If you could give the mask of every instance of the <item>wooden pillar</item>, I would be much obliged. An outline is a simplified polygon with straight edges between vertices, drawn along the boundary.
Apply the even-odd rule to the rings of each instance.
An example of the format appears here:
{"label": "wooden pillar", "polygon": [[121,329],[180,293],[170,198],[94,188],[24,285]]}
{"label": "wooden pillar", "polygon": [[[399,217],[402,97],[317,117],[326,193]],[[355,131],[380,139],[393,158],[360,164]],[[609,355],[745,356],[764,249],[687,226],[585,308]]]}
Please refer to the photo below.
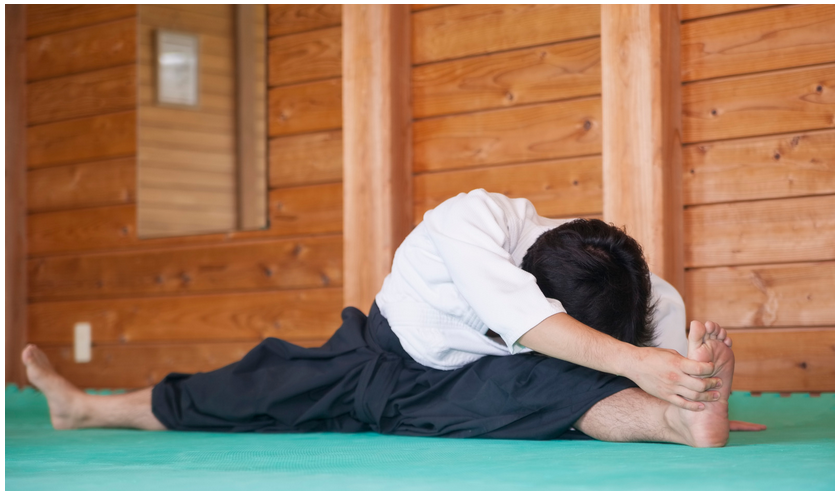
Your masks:
{"label": "wooden pillar", "polygon": [[27,306],[26,259],[26,168],[25,61],[25,5],[5,5],[6,46],[5,82],[6,88],[5,136],[6,140],[5,229],[6,273],[5,277],[6,365],[6,382],[25,383],[25,374],[19,357],[26,340]]}
{"label": "wooden pillar", "polygon": [[411,73],[410,50],[410,14],[408,5],[344,5],[343,10],[343,84],[344,200],[344,302],[364,310],[368,309],[390,269],[394,252],[411,229],[412,196],[410,83]]}
{"label": "wooden pillar", "polygon": [[671,283],[682,293],[684,287],[682,206],[680,43],[678,5],[603,5],[601,18],[602,71],[604,219],[626,228],[627,232],[642,244],[651,270]]}

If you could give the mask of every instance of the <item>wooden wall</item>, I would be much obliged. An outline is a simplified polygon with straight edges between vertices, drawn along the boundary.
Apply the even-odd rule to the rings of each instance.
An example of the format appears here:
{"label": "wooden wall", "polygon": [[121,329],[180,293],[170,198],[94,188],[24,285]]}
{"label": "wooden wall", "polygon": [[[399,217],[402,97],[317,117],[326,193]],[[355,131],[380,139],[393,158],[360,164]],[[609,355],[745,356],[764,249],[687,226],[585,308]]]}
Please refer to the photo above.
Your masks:
{"label": "wooden wall", "polygon": [[835,154],[835,6],[686,5],[682,7],[683,171],[686,285],[685,293],[689,319],[712,319],[733,330],[737,360],[736,389],[776,391],[835,391]]}
{"label": "wooden wall", "polygon": [[[309,347],[321,344],[338,326],[342,303],[341,168],[340,10],[338,6],[271,6],[269,12],[270,230],[142,240],[136,234],[137,15],[135,6],[73,5],[34,5],[27,9],[27,70],[28,262],[29,340],[42,346],[61,372],[83,387],[137,387],[157,383],[167,372],[208,370],[236,360],[265,336],[277,336]],[[72,352],[73,324],[79,321],[91,321],[93,332],[92,363],[75,364]]]}
{"label": "wooden wall", "polygon": [[414,5],[412,16],[413,57],[414,222],[421,222],[424,213],[452,195],[478,188],[531,199],[541,215],[553,217],[599,215],[602,211],[601,155],[600,7],[592,5],[460,5],[450,6]]}

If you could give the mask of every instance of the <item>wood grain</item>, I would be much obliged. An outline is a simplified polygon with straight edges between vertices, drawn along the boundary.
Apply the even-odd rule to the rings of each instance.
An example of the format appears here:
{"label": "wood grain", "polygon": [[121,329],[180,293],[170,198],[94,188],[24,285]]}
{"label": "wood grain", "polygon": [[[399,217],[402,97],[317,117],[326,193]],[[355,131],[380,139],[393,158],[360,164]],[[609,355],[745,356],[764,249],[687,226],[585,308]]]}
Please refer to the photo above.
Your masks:
{"label": "wood grain", "polygon": [[29,305],[29,341],[41,345],[64,345],[73,343],[73,327],[76,322],[85,321],[91,324],[93,345],[115,343],[230,341],[259,340],[266,337],[275,337],[287,340],[299,339],[304,340],[328,338],[339,326],[343,291],[339,288],[314,289],[209,295],[34,303]]}
{"label": "wood grain", "polygon": [[239,360],[260,341],[258,340],[237,342],[145,344],[137,345],[115,345],[93,346],[92,351],[92,361],[82,364],[75,363],[72,346],[60,346],[44,347],[44,351],[58,373],[77,386],[85,388],[130,389],[146,387],[157,384],[168,374],[172,372],[194,373],[214,370]]}
{"label": "wood grain", "polygon": [[342,25],[342,5],[313,5],[287,5],[269,5],[268,16],[268,35],[272,37]]}
{"label": "wood grain", "polygon": [[341,183],[335,183],[289,188],[282,188],[271,190],[269,196],[269,212],[270,228],[276,235],[298,235],[342,232],[343,212],[343,192]]}
{"label": "wood grain", "polygon": [[682,109],[683,129],[683,141],[687,143],[760,135],[830,128],[835,128],[835,64],[823,66],[785,70],[778,72],[686,84],[682,89],[683,105]]}
{"label": "wood grain", "polygon": [[337,286],[342,284],[342,243],[340,235],[309,238],[253,242],[249,243],[110,254],[32,258],[28,263],[30,299],[34,301],[138,296],[158,294],[228,292],[267,289],[292,289]]}
{"label": "wood grain", "polygon": [[835,259],[835,199],[835,195],[694,206],[684,210],[685,250],[685,263],[687,267],[695,267]]}
{"label": "wood grain", "polygon": [[29,127],[26,133],[27,164],[30,169],[103,159],[130,156],[136,154],[136,121],[137,115],[135,111],[124,112]]}
{"label": "wood grain", "polygon": [[412,73],[413,112],[416,118],[497,108],[583,96],[600,95],[600,38],[588,39],[446,62],[435,63],[416,67]]}
{"label": "wood grain", "polygon": [[732,201],[835,193],[835,131],[827,130],[819,132],[794,134],[771,137],[708,143],[685,146],[683,150],[684,161],[683,186],[685,205]]}
{"label": "wood grain", "polygon": [[824,262],[705,268],[687,270],[685,296],[689,319],[713,320],[724,327],[735,328],[786,326],[812,326],[829,325],[835,317],[835,293],[831,287],[835,278],[835,262]]}
{"label": "wood grain", "polygon": [[137,9],[136,5],[58,5],[36,4],[27,9],[27,37],[33,37],[73,29],[123,18],[136,16]]}
{"label": "wood grain", "polygon": [[835,390],[835,327],[813,329],[779,329],[732,331],[736,361],[733,384],[733,389],[738,391],[803,392],[830,392]]}
{"label": "wood grain", "polygon": [[30,214],[28,218],[28,251],[30,256],[76,251],[113,249],[131,245],[136,242],[136,207],[132,205],[113,206]]}
{"label": "wood grain", "polygon": [[410,94],[410,32],[411,16],[408,5],[346,5],[343,10],[344,46],[343,72],[344,76],[344,231],[345,305],[371,305],[390,270],[395,251],[411,230],[412,196],[412,122]]}
{"label": "wood grain", "polygon": [[[697,18],[721,15],[772,6],[774,4],[680,4],[680,14],[682,20],[692,20]],[[734,18],[735,16],[729,17]]]}
{"label": "wood grain", "polygon": [[174,30],[228,38],[232,39],[234,31],[234,25],[233,21],[234,13],[232,4],[226,6],[228,14],[222,17],[216,16],[202,8],[189,11],[169,7],[163,4],[147,4],[139,6],[139,15],[142,25],[156,26]]}
{"label": "wood grain", "polygon": [[269,58],[269,86],[283,85],[342,76],[342,31],[341,26],[273,38],[269,42],[268,48]]}
{"label": "wood grain", "polygon": [[343,151],[342,130],[330,131],[289,136],[271,139],[269,143],[269,182],[271,187],[279,187],[331,182],[337,182],[342,180],[343,159]]}
{"label": "wood grain", "polygon": [[25,294],[27,279],[25,265],[27,248],[26,239],[27,167],[25,138],[27,134],[25,104],[26,82],[25,78],[26,62],[26,29],[27,7],[23,5],[5,5],[5,78],[5,118],[4,122],[5,153],[4,198],[5,216],[5,383],[15,383],[21,388],[26,382],[26,372],[19,356],[27,340],[27,302]]}
{"label": "wood grain", "polygon": [[600,7],[596,5],[512,5],[460,5],[417,12],[412,15],[413,31],[413,63],[420,64],[442,60],[581,38],[600,34]]}
{"label": "wood grain", "polygon": [[414,125],[414,168],[416,172],[435,171],[498,164],[597,154],[601,153],[601,137],[600,126],[601,102],[599,97],[535,105],[416,121]]}
{"label": "wood grain", "polygon": [[445,4],[411,4],[410,7],[411,11],[418,11],[433,8],[445,6]]}
{"label": "wood grain", "polygon": [[292,134],[338,129],[342,127],[342,82],[340,78],[269,89],[269,133],[270,137]]}
{"label": "wood grain", "polygon": [[30,213],[54,210],[132,203],[135,201],[136,187],[136,162],[132,157],[114,160],[102,161],[40,169],[29,171],[27,178],[27,187],[28,209]]}
{"label": "wood grain", "polygon": [[835,58],[835,36],[831,33],[835,22],[835,5],[799,5],[763,10],[729,17],[723,16],[685,24],[681,28],[682,81],[689,81],[832,62]]}
{"label": "wood grain", "polygon": [[606,5],[601,7],[601,35],[603,111],[603,213],[606,221],[626,229],[642,247],[650,270],[679,289],[683,288],[684,278],[681,185],[681,94],[678,8],[674,5]]}
{"label": "wood grain", "polygon": [[413,219],[415,224],[421,222],[425,212],[459,193],[465,193],[478,188],[516,198],[527,198],[532,202],[540,216],[576,216],[601,213],[603,207],[602,198],[601,157],[538,162],[534,163],[435,173],[421,174],[414,177],[414,208]]}
{"label": "wood grain", "polygon": [[135,18],[125,19],[31,39],[27,43],[27,80],[32,81],[129,64],[136,61],[137,50],[136,45],[137,35]]}
{"label": "wood grain", "polygon": [[230,135],[234,130],[234,118],[232,114],[210,114],[188,111],[182,111],[174,108],[156,107],[144,107],[138,116],[139,123],[143,128],[147,126],[162,129],[181,129],[185,127],[192,131],[197,131],[206,133]]}
{"label": "wood grain", "polygon": [[108,113],[135,109],[137,98],[137,85],[136,68],[133,64],[118,67],[34,82],[27,85],[27,120],[30,125],[98,115]]}

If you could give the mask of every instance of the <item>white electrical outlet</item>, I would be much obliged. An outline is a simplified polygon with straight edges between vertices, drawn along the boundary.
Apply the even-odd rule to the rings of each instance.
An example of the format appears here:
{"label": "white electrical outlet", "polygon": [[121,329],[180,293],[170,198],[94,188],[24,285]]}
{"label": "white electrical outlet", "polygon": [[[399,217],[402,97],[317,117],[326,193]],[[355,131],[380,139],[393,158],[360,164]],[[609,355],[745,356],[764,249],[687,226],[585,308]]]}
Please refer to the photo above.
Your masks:
{"label": "white electrical outlet", "polygon": [[74,358],[76,363],[88,363],[91,359],[91,341],[92,343],[91,326],[89,322],[79,322],[74,325]]}

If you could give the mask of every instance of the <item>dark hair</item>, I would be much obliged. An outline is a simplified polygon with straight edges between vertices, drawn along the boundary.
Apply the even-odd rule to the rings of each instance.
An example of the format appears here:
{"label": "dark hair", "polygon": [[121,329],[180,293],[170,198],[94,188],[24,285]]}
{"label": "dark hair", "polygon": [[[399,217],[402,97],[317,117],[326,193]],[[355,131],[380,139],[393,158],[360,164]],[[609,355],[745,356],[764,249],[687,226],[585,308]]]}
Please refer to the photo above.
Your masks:
{"label": "dark hair", "polygon": [[521,268],[534,275],[540,288],[546,297],[559,300],[570,316],[587,325],[627,343],[639,346],[651,346],[655,333],[653,318],[654,305],[650,305],[651,286],[650,273],[639,244],[621,229],[597,219],[577,219],[559,226],[542,234],[526,253]]}

